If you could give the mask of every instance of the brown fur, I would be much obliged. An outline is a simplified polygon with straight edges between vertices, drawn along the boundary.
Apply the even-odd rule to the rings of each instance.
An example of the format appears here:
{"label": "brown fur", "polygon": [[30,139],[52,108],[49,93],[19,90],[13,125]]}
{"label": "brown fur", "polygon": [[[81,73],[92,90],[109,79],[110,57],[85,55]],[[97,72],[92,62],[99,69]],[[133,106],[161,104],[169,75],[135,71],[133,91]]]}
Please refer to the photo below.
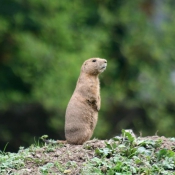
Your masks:
{"label": "brown fur", "polygon": [[106,68],[108,62],[104,59],[96,58],[92,58],[87,60],[83,63],[83,64],[81,68],[80,76],[79,76],[75,90],[69,102],[66,110],[65,123],[65,134],[67,142],[71,144],[82,144],[86,141],[90,139],[92,135],[97,122],[98,116],[98,112],[100,109],[101,102],[100,93],[100,85],[98,75],[103,72]]}

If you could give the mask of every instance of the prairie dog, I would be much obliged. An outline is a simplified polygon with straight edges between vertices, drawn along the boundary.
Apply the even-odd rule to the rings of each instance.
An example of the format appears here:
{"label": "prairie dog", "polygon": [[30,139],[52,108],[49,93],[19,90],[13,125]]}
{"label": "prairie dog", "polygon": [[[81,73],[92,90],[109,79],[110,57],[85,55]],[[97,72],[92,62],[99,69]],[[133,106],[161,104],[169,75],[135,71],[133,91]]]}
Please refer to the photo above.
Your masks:
{"label": "prairie dog", "polygon": [[82,144],[86,141],[90,139],[93,134],[98,118],[98,112],[100,109],[101,102],[100,93],[100,85],[98,75],[104,71],[106,69],[107,65],[107,60],[99,58],[90,58],[84,62],[81,68],[80,76],[79,77],[73,94],[69,102],[66,110],[65,121],[65,134],[67,143],[74,144]]}

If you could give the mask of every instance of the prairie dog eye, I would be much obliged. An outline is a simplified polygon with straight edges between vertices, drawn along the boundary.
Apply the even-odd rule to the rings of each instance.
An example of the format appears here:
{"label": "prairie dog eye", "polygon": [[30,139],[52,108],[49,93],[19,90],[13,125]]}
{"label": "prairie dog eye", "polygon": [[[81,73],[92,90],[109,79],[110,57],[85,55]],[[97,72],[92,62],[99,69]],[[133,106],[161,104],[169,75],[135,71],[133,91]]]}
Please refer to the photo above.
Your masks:
{"label": "prairie dog eye", "polygon": [[92,62],[96,62],[96,59],[93,59]]}

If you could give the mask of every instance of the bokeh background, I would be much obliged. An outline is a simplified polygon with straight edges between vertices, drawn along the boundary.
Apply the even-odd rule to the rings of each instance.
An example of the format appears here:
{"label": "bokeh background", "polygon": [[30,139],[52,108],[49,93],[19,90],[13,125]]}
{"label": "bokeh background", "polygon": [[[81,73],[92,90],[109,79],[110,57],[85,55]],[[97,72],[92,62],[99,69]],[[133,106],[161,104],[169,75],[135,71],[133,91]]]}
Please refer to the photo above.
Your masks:
{"label": "bokeh background", "polygon": [[74,90],[81,66],[84,61],[91,57],[99,57],[108,59],[108,66],[106,71],[100,76],[101,82],[101,87],[102,105],[99,114],[99,118],[94,137],[101,139],[108,139],[121,133],[121,129],[132,129],[138,135],[144,136],[157,134],[172,138],[175,134],[175,9],[175,0],[137,0],[133,1],[125,0],[49,0],[1,0],[0,3],[0,150],[3,150],[8,142],[7,151],[17,151],[20,146],[28,146],[33,143],[41,136],[46,134],[53,139],[64,139],[64,117],[67,104]]}

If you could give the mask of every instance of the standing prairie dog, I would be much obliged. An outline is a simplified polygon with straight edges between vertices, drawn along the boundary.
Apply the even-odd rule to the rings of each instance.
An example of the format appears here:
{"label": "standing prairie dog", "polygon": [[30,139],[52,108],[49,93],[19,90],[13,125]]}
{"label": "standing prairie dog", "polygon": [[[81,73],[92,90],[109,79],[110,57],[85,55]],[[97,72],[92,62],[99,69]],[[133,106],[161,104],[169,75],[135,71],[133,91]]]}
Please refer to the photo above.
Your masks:
{"label": "standing prairie dog", "polygon": [[81,68],[80,76],[79,77],[73,94],[69,102],[66,110],[65,121],[65,134],[67,143],[74,144],[82,144],[86,141],[90,139],[92,135],[97,122],[98,116],[98,112],[100,109],[101,102],[100,93],[100,85],[98,75],[104,71],[106,69],[107,65],[107,60],[99,58],[90,58],[84,62]]}

